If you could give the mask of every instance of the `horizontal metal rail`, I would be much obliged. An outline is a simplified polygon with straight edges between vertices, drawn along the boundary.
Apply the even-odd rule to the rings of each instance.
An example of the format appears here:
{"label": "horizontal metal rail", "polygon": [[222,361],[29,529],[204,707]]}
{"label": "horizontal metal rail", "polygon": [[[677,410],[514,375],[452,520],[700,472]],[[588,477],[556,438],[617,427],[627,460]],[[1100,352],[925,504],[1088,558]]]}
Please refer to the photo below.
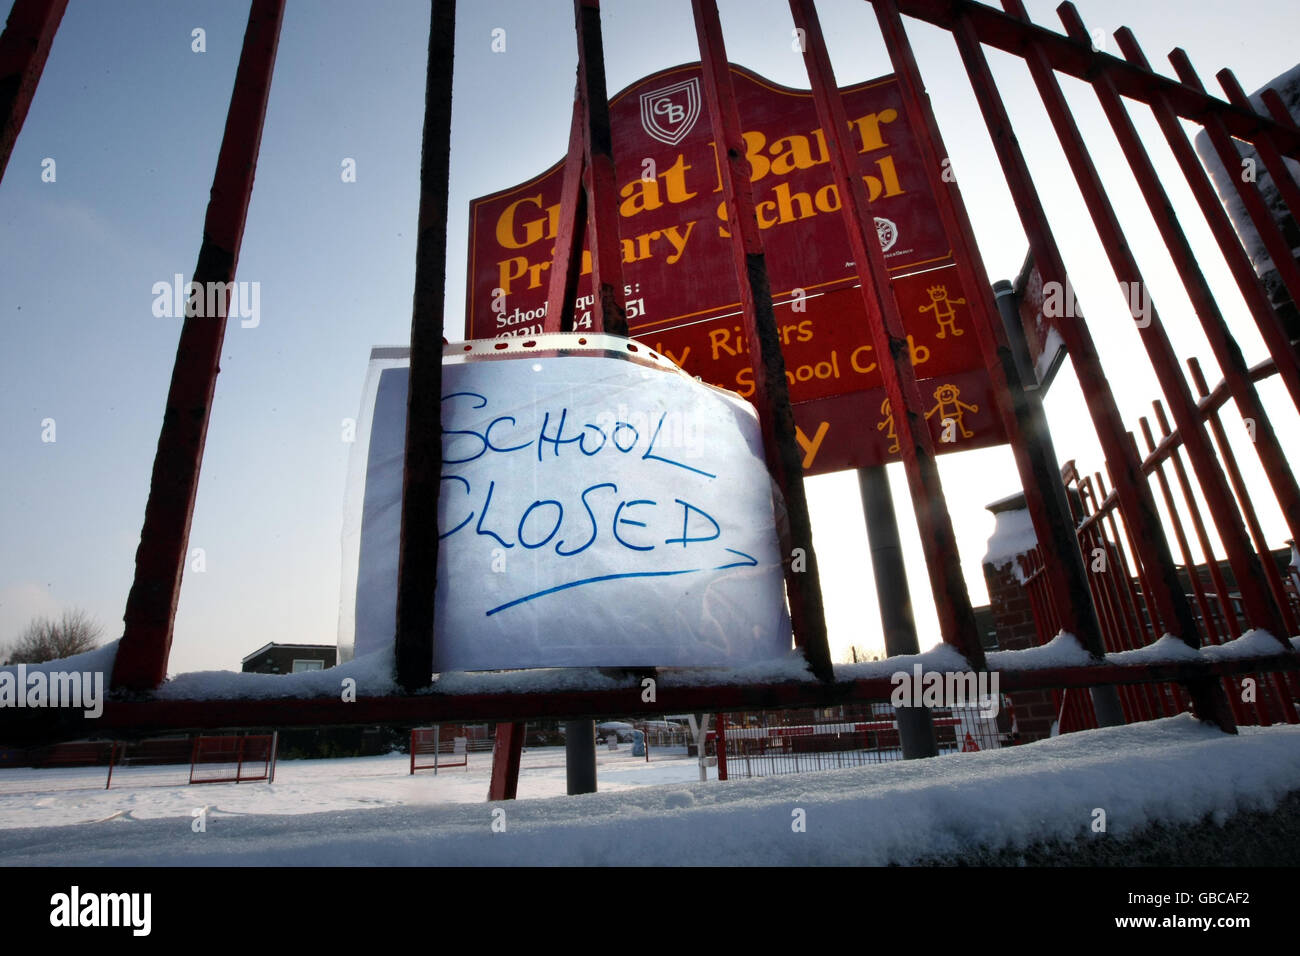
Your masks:
{"label": "horizontal metal rail", "polygon": [[[888,675],[820,683],[814,679],[749,685],[721,684],[658,686],[655,702],[643,701],[639,683],[620,688],[584,691],[539,689],[528,693],[443,693],[434,692],[412,695],[358,698],[351,703],[335,697],[313,698],[201,700],[109,700],[101,717],[90,721],[77,712],[9,710],[0,721],[0,735],[9,744],[79,738],[112,732],[312,727],[369,724],[407,724],[590,718],[613,714],[631,716],[655,714],[825,707],[853,702],[888,701],[897,684]],[[1300,670],[1296,654],[1280,654],[1226,659],[998,670],[1001,692],[1190,680],[1234,674]]]}

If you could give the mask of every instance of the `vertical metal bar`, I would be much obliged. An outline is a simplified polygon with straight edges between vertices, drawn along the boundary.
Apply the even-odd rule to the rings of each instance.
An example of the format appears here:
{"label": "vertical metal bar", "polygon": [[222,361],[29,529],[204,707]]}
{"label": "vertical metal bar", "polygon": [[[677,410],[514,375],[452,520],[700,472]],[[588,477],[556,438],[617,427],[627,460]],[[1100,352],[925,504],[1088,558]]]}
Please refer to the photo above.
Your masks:
{"label": "vertical metal bar", "polygon": [[240,783],[240,778],[242,774],[242,765],[246,736],[240,735],[237,739],[237,760],[236,783]]}
{"label": "vertical metal bar", "polygon": [[[1300,303],[1300,270],[1290,246],[1256,186],[1233,173],[1241,167],[1241,158],[1220,117],[1214,113],[1207,113],[1201,120],[1211,143],[1243,203],[1275,267],[1293,302]],[[1185,51],[1177,47],[1168,56],[1183,84],[1201,93],[1206,92]]]}
{"label": "vertical metal bar", "polygon": [[[1105,376],[1094,341],[1080,312],[1075,308],[1073,320],[1058,323],[1113,479],[1126,527],[1131,528],[1136,542],[1135,558],[1151,577],[1150,599],[1170,632],[1195,641],[1194,617],[1181,592],[1173,559],[1161,528],[1153,496],[1141,472],[1139,462],[1128,441],[1119,409]],[[1045,282],[1055,282],[1065,293],[1067,301],[1074,297],[1061,255],[999,92],[976,34],[967,16],[958,16],[953,33],[1031,247],[1031,251]],[[1064,106],[1064,101],[1044,51],[1032,44],[1023,53],[1059,136],[1072,134],[1071,142],[1079,142],[1078,131]],[[1020,0],[1004,0],[1004,6],[1015,18],[1029,22]]]}
{"label": "vertical metal bar", "polygon": [[0,179],[2,179],[18,134],[21,130],[40,79],[55,36],[67,6],[67,0],[15,0],[0,38]]}
{"label": "vertical metal bar", "polygon": [[[1156,639],[1160,632],[1161,622],[1149,598],[1139,607],[1138,592],[1134,585],[1135,577],[1143,598],[1150,594],[1151,587],[1148,576],[1139,562],[1133,569],[1129,565],[1127,553],[1137,553],[1131,527],[1125,522],[1123,538],[1121,537],[1115,508],[1103,508],[1100,512],[1100,519],[1109,527],[1114,553],[1118,560],[1123,582],[1120,592],[1120,599],[1128,625],[1130,647],[1140,647]],[[1099,472],[1094,478],[1103,500],[1107,497],[1106,486]]]}
{"label": "vertical metal bar", "polygon": [[[1277,316],[1260,279],[1244,249],[1230,220],[1176,113],[1164,95],[1156,92],[1149,106],[1216,240],[1241,294],[1254,319],[1294,403],[1300,409],[1300,367],[1288,336]],[[1151,68],[1131,31],[1125,26],[1114,34],[1128,62],[1147,70]],[[1217,359],[1222,368],[1238,364]]]}
{"label": "vertical metal bar", "polygon": [[[1267,582],[1280,608],[1286,627],[1282,639],[1300,632],[1287,600],[1285,588],[1252,503],[1250,492],[1246,486],[1225,431],[1218,410],[1209,409],[1207,414],[1206,421],[1214,438],[1262,565]],[[1209,388],[1197,358],[1192,357],[1187,360],[1192,379],[1199,395],[1203,399],[1209,397]]]}
{"label": "vertical metal bar", "polygon": [[278,730],[274,730],[272,736],[269,775],[269,783],[274,783],[276,766],[278,754]]}
{"label": "vertical metal bar", "polygon": [[592,312],[595,331],[624,336],[628,334],[618,216],[618,195],[604,67],[599,0],[574,0],[579,62],[578,71],[579,98],[584,116],[585,130],[584,143],[587,220],[587,234],[592,257]]}
{"label": "vertical metal bar", "polygon": [[716,750],[719,781],[726,781],[728,777],[726,746],[726,731],[725,727],[726,719],[724,713],[720,712],[715,715],[716,745]]}
{"label": "vertical metal bar", "polygon": [[[1192,547],[1187,540],[1187,534],[1178,515],[1178,507],[1174,502],[1174,490],[1170,488],[1163,461],[1154,457],[1156,450],[1156,439],[1151,432],[1151,423],[1142,417],[1139,422],[1148,451],[1152,452],[1153,468],[1169,515],[1170,523],[1174,525],[1174,536],[1178,541],[1178,548],[1183,557],[1183,566],[1187,568],[1187,577],[1191,583],[1205,628],[1206,638],[1213,644],[1222,644],[1223,640],[1219,633],[1209,601],[1205,594],[1205,586],[1196,570],[1196,561],[1192,557]],[[1232,709],[1232,715],[1238,723],[1249,723],[1249,716],[1243,705],[1239,690],[1230,678],[1223,678],[1223,690]]]}
{"label": "vertical metal bar", "polygon": [[111,741],[110,758],[105,788],[107,791],[111,786],[111,780],[115,762],[118,746],[116,741]]}
{"label": "vertical metal bar", "polygon": [[[1266,88],[1260,94],[1261,98],[1268,109],[1275,123],[1280,127],[1294,131],[1300,128],[1278,93],[1273,88]],[[1269,130],[1269,135],[1273,136],[1273,131]]]}
{"label": "vertical metal bar", "polygon": [[[566,788],[569,795],[597,792],[595,731],[593,720],[587,719],[566,721]],[[700,762],[703,769],[702,741],[704,734],[701,727],[701,745]],[[522,739],[522,725],[515,725],[520,727],[520,736]]]}
{"label": "vertical metal bar", "polygon": [[[873,575],[881,617],[883,637],[887,656],[914,655],[920,652],[896,515],[885,465],[858,469],[859,487],[870,550]],[[931,712],[928,707],[897,707],[896,716],[904,759],[934,756],[938,753]]]}
{"label": "vertical metal bar", "polygon": [[951,520],[939,478],[933,443],[918,390],[903,324],[892,292],[863,179],[858,170],[857,157],[847,139],[848,122],[812,0],[789,0],[796,27],[804,31],[804,56],[841,203],[841,209],[855,261],[873,345],[881,360],[882,378],[894,412],[901,452],[916,510],[942,637],[965,656],[975,670],[983,670],[985,659],[959,559]]}
{"label": "vertical metal bar", "polygon": [[134,579],[126,604],[123,634],[115,660],[111,686],[116,689],[150,690],[165,679],[194,505],[226,323],[229,283],[233,283],[248,209],[284,9],[284,0],[254,0],[251,6],[204,225],[204,235],[193,277],[200,290],[214,288],[208,283],[218,283],[217,316],[196,315],[184,319],[152,473]]}
{"label": "vertical metal bar", "polygon": [[[1093,78],[1093,85],[1119,141],[1186,290],[1229,389],[1242,415],[1254,420],[1253,442],[1293,537],[1300,537],[1300,490],[1251,377],[1249,366],[1229,329],[1168,196],[1113,83],[1105,73]],[[1149,69],[1131,31],[1121,30],[1115,35],[1130,61]],[[1173,128],[1166,130],[1166,138],[1173,144],[1178,139]],[[1175,122],[1177,134],[1182,134],[1181,126]],[[1081,22],[1076,26],[1086,34]]]}
{"label": "vertical metal bar", "polygon": [[[1271,134],[1267,129],[1262,128],[1250,141],[1255,147],[1281,196],[1293,217],[1300,217],[1300,188],[1276,147]],[[1232,104],[1249,113],[1256,113],[1255,108],[1230,69],[1224,68],[1215,74]]]}
{"label": "vertical metal bar", "polygon": [[[1156,458],[1153,464],[1153,470],[1162,494],[1179,549],[1188,572],[1191,587],[1205,627],[1205,635],[1210,643],[1219,644],[1222,640],[1215,622],[1199,575],[1195,573],[1196,564],[1192,555],[1186,533],[1179,515],[1168,479],[1164,471],[1164,462]],[[1148,450],[1154,455],[1157,445],[1148,420],[1141,416],[1139,422]]]}
{"label": "vertical metal bar", "polygon": [[[491,801],[516,799],[522,749],[526,725],[522,722],[496,724],[488,800]],[[465,761],[468,762],[468,747]]]}
{"label": "vertical metal bar", "polygon": [[[1226,583],[1213,550],[1185,468],[1177,447],[1170,447],[1169,460],[1181,489],[1198,542],[1206,561],[1209,574],[1216,589],[1218,601],[1226,626],[1226,638],[1230,640],[1241,634],[1241,626],[1231,600]],[[1155,401],[1152,406],[1163,437],[1168,438],[1172,432],[1160,401]]]}
{"label": "vertical metal bar", "polygon": [[[1283,629],[1280,613],[1263,583],[1260,565],[1250,545],[1225,477],[1202,426],[1199,414],[1142,272],[1132,252],[1104,186],[1081,138],[1075,144],[1080,160],[1071,166],[1121,289],[1125,296],[1157,379],[1169,405],[1237,580],[1251,624],[1277,634]],[[1057,9],[1070,37],[1091,49],[1090,36],[1072,3],[1064,2]],[[1130,121],[1111,108],[1119,102],[1102,95],[1102,105],[1123,146],[1135,146],[1119,133],[1131,130]],[[1108,81],[1104,73],[1092,77],[1095,90],[1104,91]],[[1135,173],[1142,167],[1129,153]],[[1150,186],[1139,176],[1139,186]],[[1161,216],[1156,225],[1163,226],[1166,220]],[[1193,637],[1193,647],[1200,643]]]}
{"label": "vertical metal bar", "polygon": [[455,16],[455,0],[433,0],[430,21],[422,146],[414,298],[412,316],[396,616],[396,678],[408,694],[431,684],[435,625],[435,594],[437,582],[438,517],[441,465],[442,324],[445,284]]}
{"label": "vertical metal bar", "polygon": [[571,129],[562,185],[559,221],[550,272],[546,313],[543,327],[545,332],[568,332],[573,330],[575,297],[582,264],[582,251],[587,219],[586,194],[582,183],[585,166],[585,146],[583,104],[579,94],[575,97]]}
{"label": "vertical metal bar", "polygon": [[[992,288],[974,238],[973,229],[955,177],[944,175],[946,150],[895,0],[871,0],[894,70],[906,114],[920,134],[917,138],[930,192],[935,196],[945,231],[952,241],[957,272],[970,302],[973,323],[1006,437],[1011,443],[1028,509],[1040,544],[1051,557],[1043,565],[1044,581],[1059,627],[1073,634],[1098,659],[1105,654],[1097,613],[1091,595],[1041,403],[1027,395],[1003,322],[990,293]],[[1111,707],[1102,707],[1099,715],[1105,726],[1123,722],[1113,693],[1099,687],[1092,692],[1106,696]]]}
{"label": "vertical metal bar", "polygon": [[[741,297],[743,322],[755,387],[753,403],[759,411],[767,466],[784,500],[787,523],[778,529],[796,643],[803,651],[814,674],[825,680],[833,677],[820,582],[803,479],[802,458],[797,445],[781,343],[774,314],[764,251],[754,208],[749,169],[722,32],[714,0],[692,0],[701,59],[704,92],[719,157],[719,163],[736,275]],[[802,570],[795,570],[796,551],[802,552]]]}

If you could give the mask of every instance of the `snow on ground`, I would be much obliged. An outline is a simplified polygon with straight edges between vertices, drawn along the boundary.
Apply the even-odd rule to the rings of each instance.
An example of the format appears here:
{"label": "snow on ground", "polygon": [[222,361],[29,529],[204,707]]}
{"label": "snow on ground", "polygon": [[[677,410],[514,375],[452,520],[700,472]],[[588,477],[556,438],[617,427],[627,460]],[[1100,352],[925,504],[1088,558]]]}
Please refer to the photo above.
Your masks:
{"label": "snow on ground", "polygon": [[[648,766],[626,752],[601,751],[600,793],[565,798],[560,750],[539,748],[525,755],[518,802],[484,803],[488,757],[471,755],[471,769],[408,777],[403,756],[281,763],[276,783],[59,791],[81,772],[0,771],[0,862],[11,865],[645,864],[870,864],[947,857],[982,847],[1026,847],[1034,841],[1123,838],[1152,822],[1189,823],[1211,816],[1220,823],[1238,810],[1272,810],[1283,795],[1300,789],[1300,726],[1246,728],[1232,738],[1185,715],[1147,723],[1071,734],[1023,747],[761,779],[698,783],[695,760],[663,754]],[[207,832],[194,833],[192,812],[206,805]],[[1106,812],[1107,833],[1090,832],[1097,807]]]}

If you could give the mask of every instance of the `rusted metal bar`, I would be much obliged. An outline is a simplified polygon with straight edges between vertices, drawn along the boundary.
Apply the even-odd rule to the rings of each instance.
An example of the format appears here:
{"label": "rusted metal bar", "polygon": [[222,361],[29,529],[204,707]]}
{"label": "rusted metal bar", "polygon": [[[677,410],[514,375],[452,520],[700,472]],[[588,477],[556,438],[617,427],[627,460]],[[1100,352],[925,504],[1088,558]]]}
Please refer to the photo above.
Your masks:
{"label": "rusted metal bar", "polygon": [[[1244,480],[1218,413],[1211,413],[1206,420],[1218,448],[1234,492],[1239,502],[1249,531],[1262,565],[1266,579],[1281,610],[1286,628],[1282,635],[1277,635],[1285,644],[1287,635],[1300,634],[1300,628],[1291,613],[1284,585],[1268,546],[1267,541],[1251,501],[1251,495]],[[1208,397],[1209,389],[1198,361],[1194,357],[1187,360],[1194,385],[1202,398]]]}
{"label": "rusted metal bar", "polygon": [[[1166,538],[1158,519],[1150,487],[1141,476],[1135,445],[1127,436],[1110,392],[1087,394],[1094,419],[1140,565],[1148,577],[1152,617],[1161,620],[1165,629],[1193,647],[1200,646],[1195,621],[1178,579]],[[1069,284],[1058,252],[1049,230],[1005,111],[969,25],[962,52],[970,72],[983,74],[981,104],[988,122],[1000,118],[993,132],[1011,185],[1037,261],[1043,264],[1043,278]],[[1056,58],[1049,60],[1041,43],[1030,42],[1022,53],[1072,169],[1099,228],[1098,214],[1109,210],[1112,229],[1123,240],[1084,142],[1055,76]],[[1083,321],[1058,323],[1082,383],[1102,373],[1089,336],[1078,336]],[[1190,689],[1198,717],[1213,721],[1226,732],[1235,732],[1235,723],[1219,687],[1203,682]],[[1003,0],[1004,6],[1015,17],[1028,24],[1029,20],[1021,0]],[[1090,43],[1086,47],[1089,60],[1093,58]],[[1039,259],[1039,247],[1047,258]]]}
{"label": "rusted metal bar", "polygon": [[[1132,528],[1137,561],[1153,579],[1149,598],[1172,633],[1195,636],[1195,620],[1179,586],[1174,563],[1160,524],[1153,496],[1141,473],[1139,461],[1125,437],[1125,427],[1087,324],[1077,308],[1059,324],[1114,483],[1126,526]],[[1056,282],[1068,304],[1074,297],[1062,257],[1010,121],[1002,96],[994,81],[972,20],[966,14],[954,20],[953,33],[1037,264],[1045,283]],[[1071,116],[1064,109],[1064,100],[1052,76],[1053,64],[1037,43],[1013,51],[1023,56],[1035,77],[1044,77],[1038,88],[1060,132],[1080,138]],[[1013,16],[1029,21],[1020,0],[1003,0]],[[972,13],[967,4],[962,13]]]}
{"label": "rusted metal bar", "polygon": [[752,402],[759,411],[767,466],[784,500],[787,521],[778,525],[784,570],[796,642],[819,678],[830,679],[832,671],[821,588],[804,485],[802,464],[789,397],[786,369],[774,312],[764,250],[755,212],[748,164],[721,27],[714,0],[692,0],[702,64],[703,89],[717,148],[734,263],[741,299],[743,322],[755,387]]}
{"label": "rusted metal bar", "polygon": [[438,513],[441,467],[442,328],[445,284],[455,15],[455,0],[433,0],[430,24],[422,144],[414,300],[412,317],[396,615],[396,678],[408,693],[431,683],[435,625],[435,593],[437,581]]}
{"label": "rusted metal bar", "polygon": [[[1217,599],[1226,627],[1225,638],[1230,640],[1240,635],[1241,625],[1231,601],[1226,583],[1213,550],[1193,492],[1192,486],[1178,450],[1174,448],[1169,454],[1168,459],[1173,468],[1185,502],[1191,522],[1217,594]],[[1163,434],[1167,439],[1171,434],[1171,430],[1161,402],[1157,400],[1152,403],[1155,416]]]}
{"label": "rusted metal bar", "polygon": [[[1081,138],[1075,141],[1063,140],[1072,168],[1113,270],[1129,306],[1156,377],[1183,436],[1184,447],[1195,470],[1217,530],[1238,581],[1247,614],[1253,625],[1281,634],[1282,620],[1278,608],[1263,583],[1258,559],[1250,547],[1241,519],[1221,468],[1200,422],[1197,410],[1145,278],[1129,246],[1107,192]],[[1089,36],[1072,3],[1064,2],[1057,9],[1068,32],[1077,43],[1091,45]],[[1058,86],[1055,76],[1045,78],[1054,86]],[[1200,641],[1193,636],[1189,644],[1197,647]]]}
{"label": "rusted metal bar", "polygon": [[943,640],[957,648],[976,669],[984,669],[985,659],[960,563],[954,533],[939,477],[933,444],[910,359],[910,352],[898,308],[889,286],[889,279],[857,158],[846,137],[848,123],[812,0],[789,0],[796,28],[804,31],[804,56],[841,203],[841,211],[853,252],[873,345],[878,356],[886,391],[893,409],[902,457],[914,503]]}
{"label": "rusted metal bar", "polygon": [[[1250,369],[1223,316],[1188,239],[1179,224],[1171,202],[1114,87],[1104,75],[1092,81],[1168,249],[1216,359],[1242,416],[1253,421],[1252,440],[1293,538],[1300,538],[1300,489],[1250,375]],[[1156,118],[1176,155],[1180,144],[1188,154],[1191,150],[1183,130],[1166,105],[1153,107]],[[1198,164],[1184,169],[1190,187],[1203,198],[1202,209],[1215,208],[1222,217],[1221,205],[1213,199],[1213,190]],[[1117,31],[1116,38],[1130,60],[1145,64],[1145,59],[1130,30]],[[1286,361],[1285,351],[1278,368],[1300,384],[1300,364]],[[1225,246],[1233,241],[1231,233],[1219,236]],[[1212,229],[1225,226],[1209,217]],[[1252,288],[1263,296],[1257,280]],[[1270,308],[1265,297],[1260,305]]]}
{"label": "rusted metal bar", "polygon": [[1276,90],[1267,88],[1262,91],[1260,95],[1273,120],[1283,129],[1295,131],[1300,128]]}
{"label": "rusted metal bar", "polygon": [[[1043,547],[1045,584],[1060,627],[1073,634],[1088,651],[1098,658],[1105,654],[1098,618],[1056,460],[1047,454],[1051,448],[1046,420],[1038,395],[1028,396],[992,294],[992,288],[977,247],[971,223],[955,177],[945,175],[946,150],[895,0],[871,0],[897,80],[905,112],[921,134],[918,138],[920,158],[932,194],[936,197],[943,227],[953,243],[956,269],[970,304],[972,320],[1004,431],[1012,447],[1025,498],[1038,540]],[[1107,726],[1123,722],[1116,699],[1097,707],[1099,719]]]}
{"label": "rusted metal bar", "polygon": [[[1205,636],[1210,643],[1218,644],[1223,642],[1199,576],[1195,571],[1196,566],[1184,528],[1178,512],[1169,482],[1162,465],[1157,464],[1154,473],[1165,503],[1170,522],[1186,568],[1205,630]],[[1147,417],[1140,417],[1139,422],[1144,439],[1150,452],[1154,452],[1156,443]]]}
{"label": "rusted metal bar", "polygon": [[576,292],[582,264],[582,250],[586,229],[586,193],[583,184],[585,162],[583,105],[580,95],[575,95],[569,143],[565,163],[558,226],[550,272],[546,313],[543,327],[545,332],[571,332],[574,327]]}
{"label": "rusted metal bar", "polygon": [[213,290],[217,315],[205,315],[206,307],[184,319],[154,463],[134,577],[124,616],[124,633],[117,650],[112,679],[113,689],[144,690],[156,686],[165,678],[199,475],[225,330],[229,291],[234,279],[250,198],[284,8],[284,0],[254,0],[251,6],[204,225],[204,234],[192,281],[201,290]]}
{"label": "rusted metal bar", "polygon": [[[631,716],[675,713],[828,707],[855,701],[888,701],[897,684],[883,672],[880,676],[831,682],[807,680],[765,684],[659,685],[655,702],[643,701],[633,685],[603,690],[544,689],[516,695],[494,692],[455,694],[425,693],[395,696],[358,696],[355,701],[341,701],[339,696],[199,700],[107,699],[102,716],[90,726],[79,710],[66,708],[7,708],[0,710],[0,728],[7,743],[14,745],[40,739],[75,739],[89,732],[221,729],[469,722],[507,722],[540,719],[568,719],[607,715]],[[1168,681],[1218,680],[1223,675],[1278,671],[1295,673],[1300,666],[1294,655],[1276,654],[1231,659],[1000,670],[1002,692]]]}
{"label": "rusted metal bar", "polygon": [[715,746],[719,781],[726,781],[728,777],[726,746],[726,715],[720,712],[715,715]]}
{"label": "rusted metal bar", "polygon": [[[1293,217],[1300,217],[1300,188],[1276,147],[1268,130],[1262,129],[1251,140]],[[1255,109],[1231,70],[1224,67],[1215,75],[1228,97],[1228,101],[1245,112],[1256,113]]]}
{"label": "rusted metal bar", "polygon": [[628,334],[618,216],[618,195],[604,66],[599,0],[574,0],[575,20],[578,44],[578,84],[585,125],[584,147],[585,165],[584,178],[587,212],[587,235],[591,256],[592,317],[595,331],[624,336]]}
{"label": "rusted metal bar", "polygon": [[523,722],[514,721],[497,723],[495,729],[491,776],[488,797],[488,801],[511,800],[516,799],[517,793],[522,749],[527,725]]}
{"label": "rusted metal bar", "polygon": [[[1107,527],[1120,574],[1117,583],[1119,598],[1128,625],[1129,649],[1140,647],[1156,639],[1161,623],[1155,610],[1148,601],[1145,609],[1139,608],[1133,581],[1136,576],[1143,595],[1150,594],[1150,581],[1141,564],[1131,569],[1128,562],[1127,553],[1137,553],[1130,526],[1125,521],[1122,536],[1116,514],[1117,508],[1102,506],[1098,512],[1102,523]],[[1097,473],[1095,478],[1098,491],[1104,502],[1108,498],[1106,487],[1101,475]]]}
{"label": "rusted metal bar", "polygon": [[[985,3],[974,0],[897,0],[902,14],[951,30],[963,19],[969,23],[974,38],[985,44],[1017,56],[1024,56],[1026,49],[1035,48],[1043,52],[1056,70],[1085,81],[1100,68],[1109,70],[1121,95],[1148,103],[1154,95],[1164,95],[1181,117],[1199,122],[1206,111],[1214,111],[1231,135],[1247,140],[1262,127],[1259,118],[1158,74],[1135,67],[1105,53],[1074,43],[1055,31],[1036,25],[1018,11],[1012,11],[1010,16]],[[1280,150],[1289,157],[1300,160],[1300,138],[1294,127],[1276,124],[1264,127],[1276,138]]]}
{"label": "rusted metal bar", "polygon": [[27,115],[56,34],[67,6],[67,0],[15,0],[0,38],[0,179],[2,179],[15,142]]}
{"label": "rusted metal bar", "polygon": [[[1196,120],[1203,124],[1211,144],[1228,174],[1277,271],[1293,302],[1300,305],[1300,270],[1290,246],[1256,186],[1233,173],[1241,168],[1241,158],[1219,114],[1211,113]],[[1169,58],[1182,82],[1189,88],[1204,93],[1204,88],[1187,55],[1180,47],[1169,53]]]}
{"label": "rusted metal bar", "polygon": [[[1228,216],[1178,117],[1163,95],[1156,95],[1149,104],[1156,120],[1212,232],[1237,285],[1254,319],[1294,403],[1300,410],[1300,367],[1287,332],[1279,320],[1260,278],[1246,253]],[[1114,36],[1130,63],[1149,70],[1149,64],[1131,31],[1123,26]]]}

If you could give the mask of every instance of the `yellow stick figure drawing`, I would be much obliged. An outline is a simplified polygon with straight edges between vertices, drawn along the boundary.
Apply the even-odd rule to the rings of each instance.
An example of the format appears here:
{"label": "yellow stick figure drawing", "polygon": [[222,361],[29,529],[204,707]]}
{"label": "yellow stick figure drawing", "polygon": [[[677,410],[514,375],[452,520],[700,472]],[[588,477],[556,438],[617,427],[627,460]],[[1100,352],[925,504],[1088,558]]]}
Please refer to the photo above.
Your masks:
{"label": "yellow stick figure drawing", "polygon": [[899,452],[900,448],[898,437],[895,430],[894,420],[889,399],[887,397],[882,403],[880,409],[881,414],[885,416],[883,420],[877,424],[877,430],[886,431],[886,436],[892,441],[887,451],[891,454]]}
{"label": "yellow stick figure drawing", "polygon": [[938,412],[945,427],[949,421],[953,422],[960,431],[962,437],[968,438],[973,437],[973,433],[966,428],[963,421],[964,412],[978,413],[978,406],[965,403],[958,400],[960,390],[952,384],[944,384],[938,387],[933,394],[937,401],[936,405],[926,413],[925,417],[927,421]]}
{"label": "yellow stick figure drawing", "polygon": [[931,304],[920,306],[919,311],[924,312],[933,310],[939,325],[939,331],[936,338],[945,339],[950,330],[955,337],[965,333],[955,325],[957,314],[953,306],[959,304],[967,304],[965,299],[949,299],[946,285],[937,285],[926,289],[931,299]]}

